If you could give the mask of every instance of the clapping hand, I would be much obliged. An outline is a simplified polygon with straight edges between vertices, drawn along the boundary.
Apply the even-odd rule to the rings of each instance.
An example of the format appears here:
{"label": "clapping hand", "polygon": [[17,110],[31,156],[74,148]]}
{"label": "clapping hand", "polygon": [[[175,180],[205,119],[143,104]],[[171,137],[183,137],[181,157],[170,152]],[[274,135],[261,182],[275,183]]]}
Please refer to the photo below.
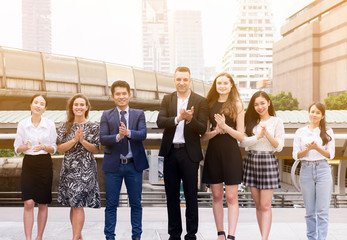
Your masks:
{"label": "clapping hand", "polygon": [[190,120],[192,119],[194,112],[194,106],[192,106],[190,110],[186,110],[186,109],[182,108],[179,110],[180,116],[178,117],[182,118],[180,120],[192,121]]}
{"label": "clapping hand", "polygon": [[34,147],[33,148],[33,152],[37,152],[42,150],[46,147],[39,141],[38,143],[39,144]]}
{"label": "clapping hand", "polygon": [[119,140],[123,139],[124,137],[128,135],[128,130],[126,126],[123,122],[119,123],[121,124],[119,127]]}
{"label": "clapping hand", "polygon": [[77,128],[77,131],[76,129],[74,139],[75,143],[79,142],[77,141],[83,142],[83,128]]}
{"label": "clapping hand", "polygon": [[224,114],[220,115],[222,114],[215,114],[214,116],[215,120],[217,123],[217,125],[223,132],[224,133],[226,129],[225,118]]}
{"label": "clapping hand", "polygon": [[225,134],[225,131],[222,129],[221,128],[217,123],[217,125],[215,129],[216,133],[219,134]]}
{"label": "clapping hand", "polygon": [[30,140],[27,140],[25,146],[28,148],[26,149],[30,149],[32,146],[32,144]]}
{"label": "clapping hand", "polygon": [[260,132],[257,136],[257,138],[258,140],[264,137],[266,132],[267,131],[266,126],[262,126],[261,124],[260,128],[261,126],[261,131]]}
{"label": "clapping hand", "polygon": [[84,141],[84,137],[83,128],[78,128],[76,132],[77,132],[78,141],[81,143]]}
{"label": "clapping hand", "polygon": [[317,143],[314,141],[311,142],[306,144],[305,145],[306,149],[311,150],[313,149],[317,149],[318,147]]}

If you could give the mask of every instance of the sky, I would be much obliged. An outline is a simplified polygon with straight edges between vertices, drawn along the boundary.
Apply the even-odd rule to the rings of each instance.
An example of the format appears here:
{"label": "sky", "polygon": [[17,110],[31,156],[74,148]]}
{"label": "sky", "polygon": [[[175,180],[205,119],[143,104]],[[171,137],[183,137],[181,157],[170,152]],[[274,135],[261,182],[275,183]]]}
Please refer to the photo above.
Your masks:
{"label": "sky", "polygon": [[[51,0],[52,20],[52,53],[80,57],[127,65],[142,67],[142,45],[141,0]],[[215,66],[219,69],[231,32],[236,11],[235,4],[236,0],[168,0],[168,10],[200,10],[202,14],[204,57],[205,66]],[[22,48],[21,9],[21,0],[0,0],[0,46]],[[273,11],[275,27],[279,30],[285,19],[314,0],[268,0]]]}

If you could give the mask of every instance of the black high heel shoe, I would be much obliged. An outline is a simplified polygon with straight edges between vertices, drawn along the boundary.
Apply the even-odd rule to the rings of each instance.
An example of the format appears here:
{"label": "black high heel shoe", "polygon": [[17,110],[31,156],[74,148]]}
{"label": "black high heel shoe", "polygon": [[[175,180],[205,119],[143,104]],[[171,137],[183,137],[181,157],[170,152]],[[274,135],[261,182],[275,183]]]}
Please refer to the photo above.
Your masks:
{"label": "black high heel shoe", "polygon": [[226,236],[224,231],[221,231],[217,232],[217,234],[218,236],[223,235],[224,235],[225,240],[226,240]]}
{"label": "black high heel shoe", "polygon": [[235,240],[235,236],[228,235],[227,238],[228,239]]}

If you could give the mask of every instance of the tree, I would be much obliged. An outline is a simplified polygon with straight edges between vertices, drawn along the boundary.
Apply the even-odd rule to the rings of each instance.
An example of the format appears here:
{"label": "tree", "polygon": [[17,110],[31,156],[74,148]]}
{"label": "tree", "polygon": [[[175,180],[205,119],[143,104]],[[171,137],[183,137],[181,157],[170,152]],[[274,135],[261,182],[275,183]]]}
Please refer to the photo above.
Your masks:
{"label": "tree", "polygon": [[342,93],[337,96],[336,95],[332,95],[324,99],[324,104],[325,102],[326,109],[331,110],[347,110],[347,91],[344,93]]}
{"label": "tree", "polygon": [[275,110],[298,110],[298,106],[299,104],[297,98],[293,98],[291,92],[287,92],[289,93],[287,94],[283,91],[276,95],[269,93],[269,96],[274,106]]}
{"label": "tree", "polygon": [[13,157],[15,154],[14,150],[10,149],[0,149],[0,157]]}

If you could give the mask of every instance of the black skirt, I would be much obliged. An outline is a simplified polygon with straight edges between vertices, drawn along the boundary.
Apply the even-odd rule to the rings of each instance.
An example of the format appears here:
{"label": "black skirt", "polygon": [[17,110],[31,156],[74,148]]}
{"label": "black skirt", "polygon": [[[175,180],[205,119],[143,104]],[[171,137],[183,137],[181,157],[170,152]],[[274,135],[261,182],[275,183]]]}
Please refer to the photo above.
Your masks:
{"label": "black skirt", "polygon": [[32,199],[36,203],[43,204],[47,204],[51,203],[52,199],[52,191],[51,193],[52,185],[52,181],[53,175],[51,154],[42,154],[40,155],[25,155],[23,160],[22,169],[21,180],[22,200],[24,201]]}

